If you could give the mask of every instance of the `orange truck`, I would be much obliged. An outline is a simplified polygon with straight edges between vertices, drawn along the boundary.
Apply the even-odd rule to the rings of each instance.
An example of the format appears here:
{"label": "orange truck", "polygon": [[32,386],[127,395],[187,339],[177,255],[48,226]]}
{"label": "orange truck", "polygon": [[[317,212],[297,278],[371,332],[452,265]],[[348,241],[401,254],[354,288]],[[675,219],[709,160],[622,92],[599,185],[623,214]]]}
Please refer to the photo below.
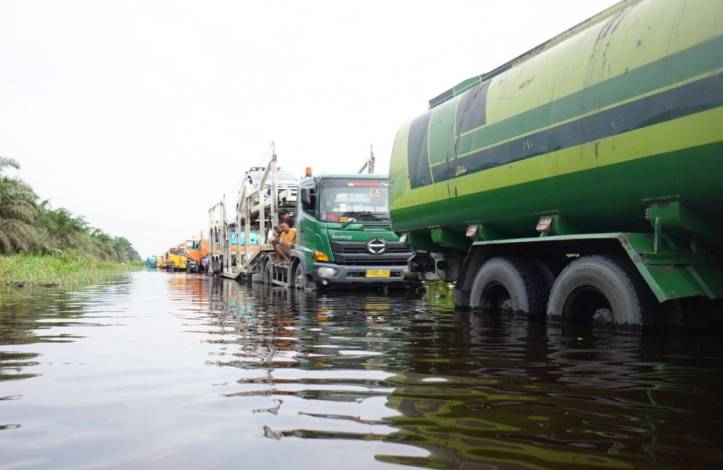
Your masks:
{"label": "orange truck", "polygon": [[185,255],[187,259],[187,272],[192,273],[196,273],[200,272],[202,261],[209,253],[209,243],[202,238],[194,240],[186,240],[184,247]]}

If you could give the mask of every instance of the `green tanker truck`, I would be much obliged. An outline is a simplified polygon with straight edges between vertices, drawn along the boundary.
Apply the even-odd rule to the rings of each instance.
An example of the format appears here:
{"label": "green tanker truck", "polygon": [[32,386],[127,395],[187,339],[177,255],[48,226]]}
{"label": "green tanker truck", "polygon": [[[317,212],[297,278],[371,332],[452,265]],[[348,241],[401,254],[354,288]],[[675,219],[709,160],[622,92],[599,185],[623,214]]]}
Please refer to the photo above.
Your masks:
{"label": "green tanker truck", "polygon": [[465,81],[431,100],[429,111],[400,127],[394,144],[390,167],[390,209],[394,230],[419,252],[410,262],[412,272],[435,272],[445,280],[456,282],[455,298],[458,306],[495,310],[504,309],[561,320],[584,319],[610,325],[638,327],[659,322],[665,312],[681,310],[664,308],[686,299],[721,299],[723,287],[723,0],[629,0],[623,1],[490,72]]}

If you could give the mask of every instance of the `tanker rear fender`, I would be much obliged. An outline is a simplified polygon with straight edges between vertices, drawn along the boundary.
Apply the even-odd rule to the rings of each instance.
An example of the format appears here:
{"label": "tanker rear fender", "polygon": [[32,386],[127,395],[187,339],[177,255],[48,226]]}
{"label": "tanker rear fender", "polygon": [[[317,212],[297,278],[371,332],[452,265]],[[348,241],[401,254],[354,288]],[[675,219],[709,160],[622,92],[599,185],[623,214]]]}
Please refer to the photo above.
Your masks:
{"label": "tanker rear fender", "polygon": [[698,297],[713,299],[723,298],[723,267],[713,252],[688,240],[663,237],[663,242],[655,243],[655,235],[648,233],[613,232],[609,233],[562,235],[484,241],[474,242],[467,253],[457,278],[455,294],[457,306],[466,307],[470,306],[470,294],[475,276],[485,261],[493,257],[511,257],[527,259],[537,265],[549,286],[569,263],[582,256],[597,255],[615,256],[628,261],[660,304],[675,299]]}

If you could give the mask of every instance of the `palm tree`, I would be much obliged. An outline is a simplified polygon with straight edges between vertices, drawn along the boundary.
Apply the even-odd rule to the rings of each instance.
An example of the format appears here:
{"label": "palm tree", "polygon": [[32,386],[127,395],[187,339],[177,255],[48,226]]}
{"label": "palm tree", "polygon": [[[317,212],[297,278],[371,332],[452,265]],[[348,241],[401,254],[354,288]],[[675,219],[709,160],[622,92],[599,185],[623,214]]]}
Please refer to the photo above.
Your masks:
{"label": "palm tree", "polygon": [[18,179],[7,176],[4,172],[9,168],[19,169],[18,161],[0,156],[0,252],[7,254],[19,251],[43,249],[44,245],[42,238],[33,225],[37,216],[35,200],[38,198],[30,186]]}
{"label": "palm tree", "polygon": [[11,168],[20,169],[18,161],[0,156],[0,254],[9,254],[25,251],[41,251],[73,249],[90,254],[104,260],[123,262],[140,260],[140,257],[128,240],[122,237],[113,237],[98,229],[92,228],[82,216],[75,216],[68,210],[64,208],[53,209],[48,200],[40,201],[30,186],[19,179],[7,176],[6,171]]}
{"label": "palm tree", "polygon": [[64,208],[51,209],[45,203],[39,218],[39,222],[46,230],[50,239],[50,243],[57,248],[81,248],[85,241],[88,225],[83,217],[76,217],[68,210]]}
{"label": "palm tree", "polygon": [[98,228],[92,228],[90,238],[91,246],[95,255],[104,260],[108,260],[117,261],[117,255],[112,244],[113,238]]}
{"label": "palm tree", "polygon": [[129,240],[124,237],[113,237],[113,243],[114,249],[116,253],[117,261],[123,262],[136,261],[140,261],[140,256],[137,252],[133,247]]}

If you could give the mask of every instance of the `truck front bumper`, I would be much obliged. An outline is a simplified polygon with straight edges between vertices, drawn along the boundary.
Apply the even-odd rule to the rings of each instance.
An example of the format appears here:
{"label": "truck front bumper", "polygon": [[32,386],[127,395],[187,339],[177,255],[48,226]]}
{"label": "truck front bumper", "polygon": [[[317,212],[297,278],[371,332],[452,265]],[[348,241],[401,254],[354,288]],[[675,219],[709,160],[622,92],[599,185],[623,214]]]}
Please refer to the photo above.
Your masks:
{"label": "truck front bumper", "polygon": [[[321,263],[317,262],[314,267],[313,274],[314,283],[321,286],[336,285],[401,286],[412,286],[420,283],[405,279],[405,275],[408,271],[407,266],[370,266],[348,265],[341,265],[329,263]],[[381,270],[389,270],[389,277],[367,277],[368,271],[378,271]]]}

